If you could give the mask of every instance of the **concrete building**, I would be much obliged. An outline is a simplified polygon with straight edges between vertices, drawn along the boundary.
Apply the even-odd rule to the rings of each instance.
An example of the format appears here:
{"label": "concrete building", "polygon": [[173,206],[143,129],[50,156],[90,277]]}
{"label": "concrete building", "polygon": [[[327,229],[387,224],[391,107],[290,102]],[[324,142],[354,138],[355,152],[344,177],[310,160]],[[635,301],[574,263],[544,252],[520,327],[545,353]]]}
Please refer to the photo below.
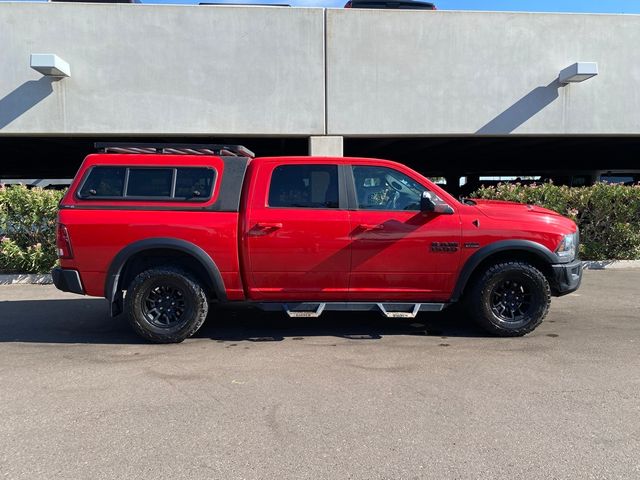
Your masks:
{"label": "concrete building", "polygon": [[[474,172],[529,172],[546,170],[640,168],[640,15],[551,14],[357,10],[305,8],[124,4],[30,3],[0,3],[0,177],[71,176],[95,141],[124,140],[209,142],[218,141],[242,143],[259,154],[319,154],[376,156],[404,161],[428,173],[453,176]],[[30,68],[31,54],[53,54],[69,65],[69,77],[50,77]],[[560,71],[578,62],[597,62],[599,75],[582,83],[560,84]]]}

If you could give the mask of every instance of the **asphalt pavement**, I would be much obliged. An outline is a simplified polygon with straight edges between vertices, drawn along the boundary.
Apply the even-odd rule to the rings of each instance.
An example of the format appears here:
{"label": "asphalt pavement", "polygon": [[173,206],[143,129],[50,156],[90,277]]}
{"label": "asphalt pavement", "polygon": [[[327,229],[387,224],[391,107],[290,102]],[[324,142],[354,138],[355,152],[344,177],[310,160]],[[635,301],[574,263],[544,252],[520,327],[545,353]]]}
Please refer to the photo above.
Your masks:
{"label": "asphalt pavement", "polygon": [[422,314],[415,320],[386,319],[374,314],[325,314],[319,319],[297,319],[245,309],[216,311],[196,337],[178,345],[153,345],[142,342],[131,332],[124,318],[110,319],[105,300],[60,293],[51,286],[0,286],[0,478],[15,479],[432,479],[640,479],[640,270],[586,271],[583,286],[576,294],[554,300],[550,313],[540,328],[523,339],[492,338],[456,314]]}

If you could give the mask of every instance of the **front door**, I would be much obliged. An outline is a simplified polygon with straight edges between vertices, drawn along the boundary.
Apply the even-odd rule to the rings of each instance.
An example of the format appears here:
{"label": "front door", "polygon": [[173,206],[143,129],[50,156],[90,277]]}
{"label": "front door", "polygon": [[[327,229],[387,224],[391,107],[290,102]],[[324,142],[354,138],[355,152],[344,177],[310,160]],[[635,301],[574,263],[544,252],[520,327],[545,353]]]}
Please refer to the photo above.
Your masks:
{"label": "front door", "polygon": [[426,190],[435,202],[443,202],[436,194],[410,176],[410,171],[403,172],[393,168],[371,165],[354,165],[352,169],[356,208],[351,212],[352,238],[352,255],[349,299],[353,301],[432,301],[447,300],[453,288],[453,283],[459,267],[461,228],[458,212],[451,214],[424,213],[420,211],[420,198]]}
{"label": "front door", "polygon": [[247,219],[246,232],[249,277],[248,287],[252,300],[270,301],[334,301],[347,299],[350,261],[350,221],[345,199],[340,196],[338,165],[323,163],[309,163],[308,159],[302,164],[293,164],[274,161],[261,164]]}

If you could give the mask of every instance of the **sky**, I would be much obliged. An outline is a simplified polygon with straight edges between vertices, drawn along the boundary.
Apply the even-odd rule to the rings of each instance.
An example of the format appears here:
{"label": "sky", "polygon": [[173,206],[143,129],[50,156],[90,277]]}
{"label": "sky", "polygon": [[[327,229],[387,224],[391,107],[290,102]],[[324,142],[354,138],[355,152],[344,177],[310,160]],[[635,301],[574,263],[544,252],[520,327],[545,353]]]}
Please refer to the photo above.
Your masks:
{"label": "sky", "polygon": [[[614,13],[640,13],[640,0],[429,0],[435,2],[439,10],[481,10],[504,11],[569,12]],[[286,3],[297,6],[342,7],[347,0],[256,0],[256,3]],[[224,2],[225,0],[142,0],[143,3],[167,3],[196,4],[200,1]],[[250,0],[226,0],[230,3],[254,3]]]}

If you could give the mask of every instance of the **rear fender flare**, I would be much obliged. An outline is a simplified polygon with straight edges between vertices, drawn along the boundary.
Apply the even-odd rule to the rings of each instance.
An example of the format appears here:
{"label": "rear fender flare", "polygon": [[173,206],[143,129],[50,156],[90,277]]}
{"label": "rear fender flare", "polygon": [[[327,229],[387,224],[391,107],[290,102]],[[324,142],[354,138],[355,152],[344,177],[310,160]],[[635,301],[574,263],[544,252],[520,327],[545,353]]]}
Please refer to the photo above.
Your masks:
{"label": "rear fender flare", "polygon": [[121,275],[125,265],[133,256],[146,250],[161,249],[175,250],[189,255],[197,260],[204,269],[219,301],[223,302],[227,300],[225,287],[219,270],[212,258],[201,248],[190,242],[183,240],[171,238],[152,238],[135,242],[122,249],[114,258],[109,267],[105,282],[104,295],[110,303],[112,317],[122,312],[122,294]]}

